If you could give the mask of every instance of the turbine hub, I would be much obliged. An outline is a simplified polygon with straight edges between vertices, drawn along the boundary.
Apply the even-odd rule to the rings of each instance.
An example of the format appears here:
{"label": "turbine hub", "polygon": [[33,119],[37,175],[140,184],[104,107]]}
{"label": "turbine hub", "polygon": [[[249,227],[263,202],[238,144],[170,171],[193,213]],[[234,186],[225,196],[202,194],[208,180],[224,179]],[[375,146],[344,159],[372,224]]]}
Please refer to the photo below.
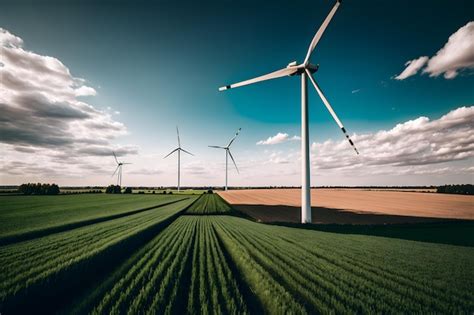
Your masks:
{"label": "turbine hub", "polygon": [[310,71],[310,73],[316,73],[314,72],[318,71],[319,67],[319,64],[314,65],[314,64],[309,63],[304,67]]}

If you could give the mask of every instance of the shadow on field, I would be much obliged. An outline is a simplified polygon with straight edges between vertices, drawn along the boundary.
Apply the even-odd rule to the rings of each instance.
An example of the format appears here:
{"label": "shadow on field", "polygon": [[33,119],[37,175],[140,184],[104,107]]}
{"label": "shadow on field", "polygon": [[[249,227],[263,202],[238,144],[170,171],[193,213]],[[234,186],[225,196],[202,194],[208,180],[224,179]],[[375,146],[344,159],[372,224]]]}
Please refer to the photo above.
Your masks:
{"label": "shadow on field", "polygon": [[190,197],[185,197],[168,202],[144,208],[102,217],[95,218],[66,224],[62,225],[49,227],[44,229],[40,229],[20,234],[7,236],[0,238],[0,246],[2,246],[33,239],[37,238],[78,228],[85,226],[116,219],[137,214],[142,212],[159,208],[184,200],[188,199]]}
{"label": "shadow on field", "polygon": [[300,207],[259,205],[233,205],[235,209],[248,215],[258,221],[276,225],[346,234],[356,234],[389,237],[394,238],[426,242],[468,246],[474,247],[474,221],[449,219],[402,216],[355,212],[319,207],[312,207],[312,216],[313,224],[300,224]]}
{"label": "shadow on field", "polygon": [[145,229],[140,231],[121,241],[108,247],[86,260],[82,260],[40,282],[33,284],[26,290],[22,290],[9,297],[5,300],[0,302],[0,314],[41,314],[68,313],[68,309],[78,296],[82,296],[87,292],[101,283],[117,268],[132,255],[178,218],[187,208],[186,208],[169,217],[169,218]]}

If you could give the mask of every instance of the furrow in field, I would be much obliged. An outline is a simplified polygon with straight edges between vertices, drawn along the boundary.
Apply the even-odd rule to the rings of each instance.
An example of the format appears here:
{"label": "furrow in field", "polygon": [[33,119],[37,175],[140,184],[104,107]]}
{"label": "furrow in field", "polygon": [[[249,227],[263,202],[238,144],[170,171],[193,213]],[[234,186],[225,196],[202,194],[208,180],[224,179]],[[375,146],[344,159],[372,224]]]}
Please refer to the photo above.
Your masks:
{"label": "furrow in field", "polygon": [[214,225],[219,236],[236,265],[241,271],[244,281],[249,285],[251,289],[256,295],[259,302],[268,313],[293,313],[302,314],[306,313],[305,309],[296,301],[289,291],[272,277],[272,276],[258,261],[254,260],[249,252],[249,249],[240,242],[235,240],[232,233],[226,227],[226,222],[216,220]]}
{"label": "furrow in field", "polygon": [[[152,238],[161,225],[168,224],[167,222],[192,203],[192,199],[190,199],[149,211],[122,218],[53,235],[44,237],[40,239],[0,247],[0,262],[3,267],[0,277],[0,307],[7,307],[15,305],[27,296],[32,298],[35,302],[40,304],[44,303],[40,296],[51,295],[44,289],[48,288],[53,292],[57,290],[62,294],[66,294],[61,289],[61,285],[67,285],[70,289],[83,287],[87,283],[94,281],[94,277],[100,277],[99,271],[106,268],[105,262],[110,260],[111,265],[118,264],[129,253],[133,252],[140,243]],[[81,273],[87,267],[94,268],[92,273],[88,272],[83,279]],[[22,264],[14,263],[22,256]],[[50,288],[54,284],[54,291]],[[62,281],[71,281],[66,284]]]}
{"label": "furrow in field", "polygon": [[110,195],[73,195],[69,196],[32,196],[2,197],[2,205],[0,209],[0,220],[4,223],[0,227],[0,245],[6,245],[65,231],[72,229],[129,215],[181,200],[181,196]]}
{"label": "furrow in field", "polygon": [[137,299],[135,298],[128,309],[132,313],[137,313],[141,310],[150,310],[155,308],[158,306],[163,307],[170,290],[173,284],[172,281],[173,277],[178,280],[182,270],[179,266],[184,266],[186,255],[192,244],[192,236],[194,233],[194,227],[176,235],[175,244],[170,250],[168,255],[160,263],[159,267],[155,269],[145,285],[141,289]]}
{"label": "furrow in field", "polygon": [[[138,254],[141,258],[137,261],[135,265],[130,265],[130,270],[125,276],[117,280],[115,275],[108,281],[109,283],[104,285],[110,285],[113,281],[117,281],[117,282],[102,300],[100,305],[98,305],[97,310],[98,313],[104,313],[106,309],[110,308],[110,304],[121,299],[126,299],[132,296],[132,292],[134,288],[141,287],[140,281],[144,281],[145,274],[147,270],[153,270],[166,252],[166,250],[170,244],[174,239],[173,235],[169,233],[162,233],[161,242],[151,243],[152,246],[145,246]],[[121,290],[121,288],[126,288],[125,290]]]}
{"label": "furrow in field", "polygon": [[[345,305],[353,307],[358,307],[358,305],[350,305],[355,301],[343,301],[342,305],[334,298],[341,295],[343,286],[339,290],[323,273],[319,272],[319,268],[313,268],[314,273],[301,274],[293,271],[292,265],[297,265],[302,270],[318,265],[316,261],[308,263],[305,260],[304,253],[291,251],[280,254],[280,248],[275,244],[274,240],[267,240],[266,234],[257,239],[250,239],[236,231],[238,237],[246,239],[248,243],[253,245],[256,250],[260,253],[265,253],[265,255],[261,255],[262,262],[277,261],[278,265],[269,264],[268,268],[275,267],[274,272],[278,274],[277,270],[288,270],[288,276],[295,280],[285,286],[292,287],[292,283],[302,283],[296,288],[292,288],[297,291],[302,290],[304,292],[297,293],[296,296],[302,295],[307,297],[311,301],[320,307],[328,307],[323,305],[320,301],[312,299],[315,296],[329,304],[336,304],[331,306],[338,311],[346,312]],[[318,287],[314,287],[313,283],[318,283]],[[283,277],[281,281],[286,281]]]}
{"label": "furrow in field", "polygon": [[[126,268],[119,268],[120,275],[116,273],[108,283],[94,293],[96,297],[87,299],[92,305],[86,306],[82,305],[81,311],[92,309],[94,314],[131,312],[138,313],[219,313],[239,314],[248,313],[247,307],[236,280],[224,256],[211,222],[205,217],[184,216],[180,218],[173,223],[136,254],[125,264]],[[161,252],[158,254],[148,254],[151,252]]]}
{"label": "furrow in field", "polygon": [[4,237],[0,239],[0,246],[12,244],[37,238],[47,236],[53,234],[71,230],[82,227],[103,222],[121,218],[126,217],[146,211],[152,210],[161,207],[168,205],[187,199],[188,198],[178,198],[180,199],[160,203],[144,208],[129,211],[113,215],[100,217],[92,219],[71,223],[69,224],[56,226],[44,229],[40,229],[29,232],[23,234],[15,235]]}
{"label": "furrow in field", "polygon": [[[10,282],[19,283],[24,279],[34,280],[36,275],[40,275],[46,272],[51,268],[55,270],[76,260],[81,259],[83,255],[92,252],[99,251],[103,248],[129,234],[133,234],[149,224],[155,220],[163,218],[172,213],[164,209],[163,213],[159,211],[145,215],[138,215],[127,219],[122,219],[111,223],[78,230],[77,233],[63,233],[67,235],[58,235],[54,237],[50,237],[22,243],[1,248],[2,257],[6,267],[6,275],[16,275],[16,277],[9,277]],[[12,263],[16,261],[24,261],[20,266]],[[8,281],[2,282],[7,285]]]}
{"label": "furrow in field", "polygon": [[203,194],[186,212],[186,214],[195,215],[212,215],[227,214],[231,214],[232,210],[230,206],[217,194]]}
{"label": "furrow in field", "polygon": [[[429,287],[417,285],[417,281],[412,279],[403,278],[399,276],[395,277],[389,272],[370,266],[370,264],[365,262],[363,264],[356,260],[347,259],[343,253],[339,253],[335,250],[332,252],[324,252],[305,247],[296,242],[288,241],[291,245],[305,249],[303,251],[311,254],[310,259],[315,262],[320,261],[325,267],[329,266],[333,266],[333,272],[327,275],[338,275],[341,271],[351,273],[351,278],[345,277],[349,283],[344,284],[350,287],[352,283],[359,286],[357,293],[366,292],[368,297],[373,296],[376,298],[380,294],[379,290],[374,290],[374,285],[379,285],[391,291],[390,300],[384,304],[392,309],[396,308],[406,296],[410,296],[410,302],[414,306],[421,307],[429,303],[438,305],[431,305],[430,309],[442,307],[441,300],[445,300],[443,296],[438,296],[437,292]],[[378,305],[374,299],[371,304],[367,303],[365,305]],[[451,297],[456,298],[456,296]]]}
{"label": "furrow in field", "polygon": [[[341,236],[336,234],[262,225],[232,217],[216,217],[214,223],[217,232],[234,260],[243,273],[245,279],[255,292],[267,310],[274,312],[285,312],[285,306],[291,305],[289,312],[325,312],[336,311],[341,313],[366,312],[388,313],[399,312],[439,312],[443,313],[462,312],[473,309],[472,295],[472,285],[462,277],[472,262],[472,249],[445,245],[428,245],[415,242],[365,237]],[[398,267],[397,262],[405,257],[398,254],[399,246],[406,249],[406,256],[415,251],[418,256],[417,261],[407,260]],[[447,260],[452,267],[438,263],[444,258],[443,251],[458,253],[458,261]],[[286,303],[278,308],[269,297],[267,293],[273,291],[272,295],[285,298]],[[454,288],[444,289],[437,285],[451,282],[450,276],[455,275],[452,270],[458,270]],[[373,243],[381,253],[371,255],[360,249]],[[437,265],[428,263],[425,269],[416,264],[425,261],[423,254],[435,255],[435,257],[425,256],[431,261],[438,261]],[[436,274],[439,269],[440,273],[435,282],[431,275]],[[394,263],[388,259],[393,256],[399,257]],[[419,288],[424,283],[429,289]],[[383,249],[378,247],[377,242],[384,245]],[[294,304],[304,308],[297,310]],[[418,273],[409,272],[417,268]]]}
{"label": "furrow in field", "polygon": [[[334,297],[350,296],[356,291],[359,298],[347,300],[342,299],[341,304],[350,306],[355,309],[365,307],[378,306],[372,296],[377,298],[378,291],[373,288],[372,284],[380,284],[389,288],[394,287],[392,283],[387,283],[383,278],[371,279],[364,274],[364,270],[356,270],[348,265],[339,264],[336,260],[328,259],[328,256],[316,251],[302,250],[295,244],[283,244],[289,247],[294,245],[291,252],[282,255],[279,247],[274,245],[281,242],[275,242],[275,236],[271,237],[265,234],[259,237],[257,242],[261,243],[265,248],[264,252],[271,256],[271,260],[275,259],[284,262],[289,265],[293,264],[299,266],[301,270],[311,270],[311,272],[303,273],[304,277],[308,279],[309,284],[315,282],[319,284],[328,291],[329,296]],[[404,294],[397,292],[392,299],[386,299],[384,306],[388,307],[392,310],[397,309],[398,305],[397,301],[403,298]],[[382,310],[373,309],[376,311],[388,311],[388,309]],[[340,276],[350,274],[350,277]],[[280,235],[279,239],[285,240]],[[357,274],[353,271],[359,271]]]}
{"label": "furrow in field", "polygon": [[[109,312],[111,308],[121,304],[128,305],[135,295],[146,283],[151,271],[155,270],[173,245],[177,245],[175,235],[170,233],[172,225],[161,233],[152,241],[141,249],[121,268],[99,288],[94,293],[94,297],[88,303],[97,305],[95,309],[95,313],[102,313]],[[106,291],[107,292],[100,301],[99,295]],[[172,224],[181,224],[178,221]],[[83,314],[85,311],[81,311]]]}
{"label": "furrow in field", "polygon": [[[329,263],[346,270],[352,274],[361,277],[359,283],[367,282],[380,284],[388,288],[393,288],[394,293],[398,296],[395,301],[399,301],[400,297],[413,296],[416,292],[416,298],[410,298],[411,300],[415,299],[421,305],[432,304],[430,308],[442,307],[444,302],[448,302],[445,297],[450,295],[450,299],[462,303],[465,292],[458,292],[450,288],[434,287],[431,281],[413,278],[408,278],[406,272],[397,272],[391,268],[387,268],[382,264],[373,264],[374,260],[360,261],[355,254],[359,251],[356,246],[344,247],[328,247],[326,242],[320,242],[311,246],[303,242],[286,237],[280,236],[283,239],[291,243],[293,246],[301,248],[306,252],[311,252],[314,256],[325,260]],[[358,253],[361,255],[376,257],[380,254],[370,249]],[[403,264],[403,260],[398,263]]]}
{"label": "furrow in field", "polygon": [[[235,241],[240,240],[248,247],[251,257],[266,269],[272,276],[276,280],[292,294],[295,300],[298,300],[306,309],[308,313],[323,312],[330,312],[331,308],[339,312],[347,312],[346,308],[340,303],[332,303],[332,305],[327,301],[331,299],[331,292],[327,292],[323,282],[319,282],[319,288],[312,290],[309,286],[312,284],[303,276],[297,272],[283,260],[272,252],[272,250],[264,246],[256,239],[251,239],[238,231],[232,229],[229,233],[232,233]],[[287,250],[286,255],[292,255]]]}

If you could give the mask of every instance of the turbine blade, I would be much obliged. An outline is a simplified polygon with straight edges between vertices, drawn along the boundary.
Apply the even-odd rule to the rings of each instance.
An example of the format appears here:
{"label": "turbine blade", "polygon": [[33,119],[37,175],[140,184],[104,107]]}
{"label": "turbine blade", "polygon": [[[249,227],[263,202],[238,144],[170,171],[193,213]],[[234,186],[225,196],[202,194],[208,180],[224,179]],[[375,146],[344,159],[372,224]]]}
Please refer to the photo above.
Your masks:
{"label": "turbine blade", "polygon": [[114,151],[113,150],[113,155],[117,164],[119,164],[119,162]]}
{"label": "turbine blade", "polygon": [[122,163],[122,165],[128,165],[133,163]]}
{"label": "turbine blade", "polygon": [[169,154],[164,157],[164,160],[166,158],[175,152],[179,150],[179,148],[177,148],[175,149],[169,153]]}
{"label": "turbine blade", "polygon": [[247,80],[236,83],[222,87],[219,88],[219,91],[222,91],[230,89],[255,83],[263,81],[277,78],[285,76],[291,75],[297,72],[299,68],[296,66],[291,66],[273,72],[268,74]]}
{"label": "turbine blade", "polygon": [[241,130],[241,128],[239,128],[236,133],[234,137],[232,138],[227,146],[227,147],[231,147],[230,146],[234,141],[239,134]]}
{"label": "turbine blade", "polygon": [[178,147],[181,147],[180,141],[179,130],[177,125],[176,127],[177,135],[178,143]]}
{"label": "turbine blade", "polygon": [[307,74],[309,78],[320,97],[326,107],[342,131],[345,135],[351,145],[354,149],[357,154],[359,154],[359,153],[353,142],[347,133],[342,123],[327,100],[319,86],[314,79],[310,72],[306,69]]}
{"label": "turbine blade", "polygon": [[120,165],[118,165],[111,177],[112,177],[116,174],[118,169],[119,169]]}
{"label": "turbine blade", "polygon": [[184,152],[193,156],[195,155],[181,148],[179,149]]}
{"label": "turbine blade", "polygon": [[210,145],[208,147],[212,148],[225,149],[225,147],[220,146],[216,146]]}
{"label": "turbine blade", "polygon": [[320,27],[313,38],[308,49],[307,54],[304,61],[304,64],[307,64],[310,58],[313,51],[320,40],[328,25],[332,19],[339,6],[340,6],[341,0],[337,0],[335,5],[334,6],[331,10],[321,26]]}
{"label": "turbine blade", "polygon": [[231,150],[228,150],[229,156],[231,157],[231,161],[232,160],[235,167],[238,173],[240,174],[239,170],[233,157],[230,151]]}

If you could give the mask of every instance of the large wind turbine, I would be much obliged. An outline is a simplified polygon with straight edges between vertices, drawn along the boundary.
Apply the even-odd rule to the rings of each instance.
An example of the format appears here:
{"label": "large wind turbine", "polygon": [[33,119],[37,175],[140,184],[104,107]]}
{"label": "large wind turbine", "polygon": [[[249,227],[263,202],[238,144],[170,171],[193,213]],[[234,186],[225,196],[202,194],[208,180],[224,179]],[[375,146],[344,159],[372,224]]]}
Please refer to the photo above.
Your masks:
{"label": "large wind turbine", "polygon": [[219,88],[219,91],[222,91],[263,81],[278,78],[285,76],[290,76],[301,75],[301,111],[302,115],[301,119],[302,163],[302,191],[301,196],[302,202],[301,217],[302,223],[311,223],[310,176],[310,158],[308,132],[309,134],[308,123],[308,114],[307,77],[316,90],[319,96],[334,119],[357,154],[359,154],[353,142],[350,138],[341,122],[334,111],[317,83],[312,75],[318,70],[319,65],[310,64],[310,59],[311,55],[327,27],[341,3],[341,0],[337,0],[335,4],[313,38],[308,49],[306,56],[303,63],[299,64],[295,61],[289,63],[287,67],[265,75]]}
{"label": "large wind turbine", "polygon": [[122,182],[122,169],[123,165],[127,165],[132,163],[119,162],[119,161],[117,158],[115,153],[113,151],[113,155],[117,164],[117,167],[112,175],[112,178],[117,172],[117,186],[118,184],[121,188]]}
{"label": "large wind turbine", "polygon": [[230,147],[231,145],[239,134],[241,130],[241,128],[239,128],[236,133],[235,135],[230,141],[227,146],[223,147],[224,146],[208,146],[212,148],[223,149],[226,151],[226,161],[225,180],[225,191],[229,190],[228,189],[228,157],[230,156],[237,171],[239,174],[239,171],[235,161],[230,151]]}
{"label": "large wind turbine", "polygon": [[180,191],[180,152],[182,151],[186,153],[194,156],[193,154],[187,151],[182,148],[181,147],[179,132],[179,131],[178,127],[176,127],[178,143],[178,147],[170,152],[169,154],[164,157],[165,158],[166,158],[175,152],[179,153],[178,154],[178,183],[177,187],[179,193]]}

